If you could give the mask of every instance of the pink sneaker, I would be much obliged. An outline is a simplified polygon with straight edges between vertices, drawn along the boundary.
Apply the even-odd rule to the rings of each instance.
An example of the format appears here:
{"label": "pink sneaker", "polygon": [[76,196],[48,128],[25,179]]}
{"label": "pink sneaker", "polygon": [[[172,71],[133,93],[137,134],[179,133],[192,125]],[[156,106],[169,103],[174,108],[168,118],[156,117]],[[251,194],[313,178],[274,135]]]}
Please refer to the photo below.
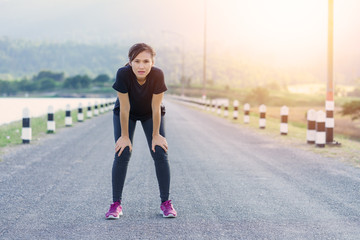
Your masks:
{"label": "pink sneaker", "polygon": [[161,211],[160,213],[164,216],[162,217],[176,217],[177,215],[177,213],[175,209],[174,210],[172,203],[171,205],[171,200],[169,200],[164,202],[163,202],[160,207]]}
{"label": "pink sneaker", "polygon": [[106,219],[116,219],[120,218],[118,217],[123,215],[122,208],[122,207],[119,202],[114,202],[114,203],[110,205],[110,209],[109,210],[106,214]]}

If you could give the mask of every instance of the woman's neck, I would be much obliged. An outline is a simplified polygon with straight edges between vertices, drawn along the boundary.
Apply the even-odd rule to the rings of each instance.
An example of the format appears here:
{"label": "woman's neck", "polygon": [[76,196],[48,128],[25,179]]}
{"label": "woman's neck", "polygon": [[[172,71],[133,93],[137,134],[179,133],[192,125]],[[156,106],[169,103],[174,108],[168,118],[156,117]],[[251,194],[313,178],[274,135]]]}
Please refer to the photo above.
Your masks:
{"label": "woman's neck", "polygon": [[146,78],[142,79],[137,79],[137,82],[141,85],[142,85],[146,82]]}

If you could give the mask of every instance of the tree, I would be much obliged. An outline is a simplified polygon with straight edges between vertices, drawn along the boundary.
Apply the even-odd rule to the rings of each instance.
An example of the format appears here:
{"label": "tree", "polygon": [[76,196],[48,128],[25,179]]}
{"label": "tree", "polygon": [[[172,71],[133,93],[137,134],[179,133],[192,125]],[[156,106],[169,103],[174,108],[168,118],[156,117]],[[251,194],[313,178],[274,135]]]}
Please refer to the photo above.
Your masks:
{"label": "tree", "polygon": [[42,91],[50,91],[54,90],[56,86],[56,81],[51,78],[43,78],[39,80],[40,84],[39,90],[40,89]]}
{"label": "tree", "polygon": [[18,86],[18,82],[12,81],[14,82],[0,80],[0,92],[1,94],[10,95],[14,95],[19,91]]}
{"label": "tree", "polygon": [[82,76],[80,76],[80,86],[83,88],[89,88],[91,84],[91,79],[86,75]]}
{"label": "tree", "polygon": [[65,87],[63,88],[74,89],[87,88],[89,87],[91,83],[91,79],[86,75],[80,76],[82,75],[75,75],[77,76],[70,77],[66,79],[63,86]]}
{"label": "tree", "polygon": [[35,81],[40,80],[45,78],[49,78],[54,80],[58,82],[62,82],[64,79],[64,73],[54,73],[50,71],[41,71],[37,74],[39,75],[34,76],[33,80]]}
{"label": "tree", "polygon": [[110,81],[110,77],[106,74],[101,74],[97,76],[93,81],[95,85],[100,86],[104,86],[105,83]]}
{"label": "tree", "polygon": [[360,117],[360,101],[350,101],[352,102],[345,103],[342,107],[342,112],[341,110],[342,115],[351,115],[352,120],[359,119]]}
{"label": "tree", "polygon": [[76,89],[80,88],[80,83],[77,76],[72,77],[66,78],[66,79],[63,86],[65,88],[72,89]]}
{"label": "tree", "polygon": [[39,82],[36,82],[30,81],[26,79],[23,79],[19,82],[18,87],[19,85],[19,90],[26,92],[31,92],[35,91],[39,89]]}

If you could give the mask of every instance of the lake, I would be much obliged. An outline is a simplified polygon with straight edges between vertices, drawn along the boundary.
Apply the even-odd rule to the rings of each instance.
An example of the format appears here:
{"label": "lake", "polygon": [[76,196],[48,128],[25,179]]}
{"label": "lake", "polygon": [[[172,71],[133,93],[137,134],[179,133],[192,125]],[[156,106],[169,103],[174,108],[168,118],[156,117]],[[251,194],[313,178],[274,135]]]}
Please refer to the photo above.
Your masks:
{"label": "lake", "polygon": [[22,112],[25,107],[29,108],[30,113],[30,117],[35,117],[47,114],[49,105],[53,106],[55,112],[61,110],[66,110],[66,105],[69,104],[72,109],[77,109],[81,102],[83,108],[87,107],[89,103],[94,107],[95,103],[99,104],[116,100],[116,98],[0,98],[0,125],[14,121],[21,120],[22,118]]}

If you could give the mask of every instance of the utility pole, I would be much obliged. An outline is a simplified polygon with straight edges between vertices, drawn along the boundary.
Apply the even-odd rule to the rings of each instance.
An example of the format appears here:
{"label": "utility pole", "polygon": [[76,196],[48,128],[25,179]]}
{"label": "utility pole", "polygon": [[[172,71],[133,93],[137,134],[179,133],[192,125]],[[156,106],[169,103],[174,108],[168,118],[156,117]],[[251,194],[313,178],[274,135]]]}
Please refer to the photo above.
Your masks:
{"label": "utility pole", "polygon": [[334,128],[335,124],[334,117],[334,95],[333,72],[333,21],[334,23],[333,16],[333,0],[328,0],[328,57],[327,62],[328,60],[327,73],[327,90],[325,107],[326,111],[326,144],[334,144]]}
{"label": "utility pole", "polygon": [[202,92],[203,96],[201,97],[206,98],[206,33],[207,25],[206,27],[207,19],[207,0],[204,0],[204,41],[203,58],[203,94]]}
{"label": "utility pole", "polygon": [[185,94],[185,74],[184,70],[185,60],[185,49],[184,38],[181,34],[182,38],[182,66],[181,73],[182,71],[181,76],[181,90],[182,88],[181,92],[181,96],[184,96]]}

